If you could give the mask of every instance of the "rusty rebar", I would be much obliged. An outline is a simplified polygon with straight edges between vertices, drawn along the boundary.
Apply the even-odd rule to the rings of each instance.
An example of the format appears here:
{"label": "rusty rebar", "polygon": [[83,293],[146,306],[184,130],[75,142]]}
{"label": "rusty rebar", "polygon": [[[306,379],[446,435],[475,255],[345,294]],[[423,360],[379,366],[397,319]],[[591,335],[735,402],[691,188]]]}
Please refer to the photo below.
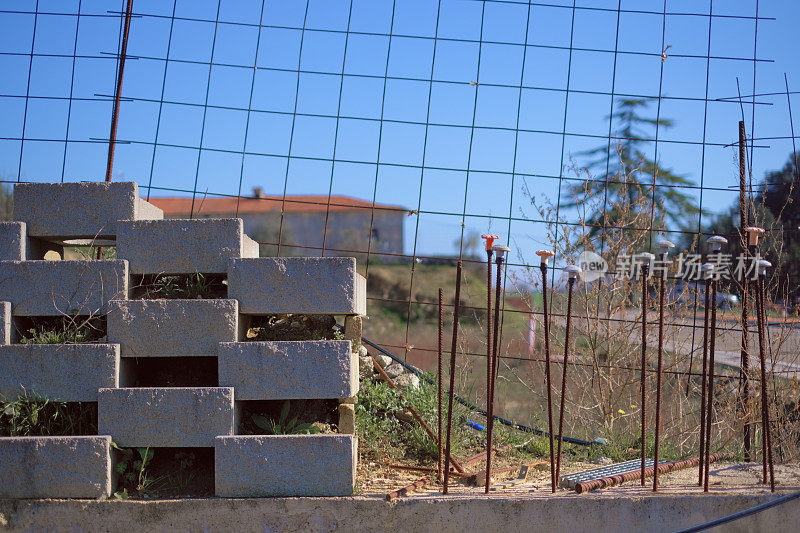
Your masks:
{"label": "rusty rebar", "polygon": [[443,427],[443,419],[442,415],[443,405],[443,384],[442,380],[443,376],[443,308],[444,302],[443,289],[439,287],[438,294],[439,298],[438,313],[438,370],[437,374],[438,396],[437,412],[438,424],[438,444],[437,481],[442,481],[443,467],[443,443],[442,439]]}
{"label": "rusty rebar", "polygon": [[[486,451],[484,450],[470,457],[462,462],[462,466],[467,467],[472,465],[483,460],[486,456]],[[498,448],[494,448],[494,452],[497,453],[504,451],[512,447],[511,443]]]}
{"label": "rusty rebar", "polygon": [[761,388],[762,432],[762,442],[763,484],[767,483],[769,469],[769,480],[771,491],[775,491],[774,471],[771,441],[771,432],[769,415],[768,382],[766,376],[765,337],[766,322],[765,295],[763,276],[759,275],[756,282],[757,288],[757,311],[759,350]]}
{"label": "rusty rebar", "polygon": [[572,298],[575,279],[571,276],[568,280],[568,299],[567,308],[563,366],[560,404],[559,413],[558,439],[556,461],[556,480],[559,480],[561,460],[563,424],[565,405],[566,388],[568,361],[571,321]]}
{"label": "rusty rebar", "polygon": [[[399,390],[397,386],[380,365],[375,358],[375,357],[370,354],[372,359],[374,368],[378,371],[382,378],[390,387],[390,388],[398,390],[398,394],[406,406],[408,410],[433,441],[437,443],[437,437],[423,418],[403,394]],[[452,466],[459,472],[464,472],[463,468],[458,461],[451,457]]]}
{"label": "rusty rebar", "polygon": [[491,366],[490,395],[488,402],[487,417],[487,453],[485,491],[486,495],[490,492],[492,457],[492,446],[494,419],[494,403],[495,395],[496,375],[498,371],[498,354],[500,311],[500,301],[502,281],[502,269],[503,259],[502,255],[498,253],[496,260],[496,288],[492,350],[490,361]]}
{"label": "rusty rebar", "polygon": [[705,305],[703,335],[702,368],[701,387],[701,393],[700,416],[701,416],[700,427],[699,473],[698,482],[698,486],[702,486],[704,477],[704,464],[705,444],[706,392],[708,345],[709,324],[710,278],[704,281],[705,287]]}
{"label": "rusty rebar", "polygon": [[[492,318],[491,314],[492,310],[491,304],[492,296],[492,257],[493,253],[490,246],[487,245],[487,285],[486,328],[486,370],[487,374],[486,379],[486,390],[487,412],[493,414],[489,406],[492,390],[492,375],[493,371],[492,358]],[[487,431],[486,444],[487,455],[491,447],[491,431]],[[492,418],[492,414],[488,414],[487,426]]]}
{"label": "rusty rebar", "polygon": [[392,492],[388,493],[385,497],[387,501],[391,501],[397,498],[404,496],[413,491],[423,487],[429,482],[429,478],[426,477],[416,481],[402,488]]}
{"label": "rusty rebar", "polygon": [[113,106],[110,130],[106,174],[105,181],[110,183],[113,169],[114,152],[116,140],[123,78],[130,24],[132,14],[133,0],[127,0],[123,33],[118,68],[115,96]]}
{"label": "rusty rebar", "polygon": [[[633,471],[621,474],[579,483],[575,487],[575,491],[580,494],[588,491],[601,489],[616,486],[628,481],[633,481],[640,476],[640,471]],[[657,469],[653,466],[647,468],[641,471],[641,475],[648,477],[654,475],[654,472],[665,473],[695,466],[700,463],[701,457],[696,457],[688,459],[658,465]],[[709,459],[714,462],[727,458],[729,454],[721,453],[715,453]]]}
{"label": "rusty rebar", "polygon": [[[449,486],[449,468],[451,460],[451,452],[452,418],[454,390],[455,384],[456,357],[458,334],[458,326],[460,299],[460,295],[462,272],[462,260],[458,259],[457,266],[455,296],[453,316],[453,331],[451,349],[450,369],[448,399],[448,409],[446,439],[446,447],[444,477],[443,494],[447,494]],[[459,472],[464,470],[458,468]]]}
{"label": "rusty rebar", "polygon": [[711,433],[713,414],[712,410],[714,394],[714,376],[715,354],[716,320],[717,298],[717,285],[716,272],[714,272],[711,284],[711,320],[709,345],[707,397],[706,398],[706,417],[705,421],[706,425],[705,447],[704,470],[704,492],[708,492],[709,488],[709,471],[711,440]]}
{"label": "rusty rebar", "polygon": [[[741,305],[742,324],[741,337],[741,362],[740,385],[742,389],[742,397],[741,404],[745,421],[743,429],[744,451],[744,460],[747,462],[751,461],[751,429],[748,420],[750,416],[749,403],[749,333],[748,328],[749,316],[749,287],[748,278],[745,272],[742,282]],[[748,259],[748,238],[745,229],[749,224],[747,200],[746,167],[746,134],[744,121],[739,121],[739,200],[741,244],[744,256],[745,265]]]}
{"label": "rusty rebar", "polygon": [[551,364],[549,321],[548,296],[547,287],[547,264],[543,261],[540,266],[542,277],[543,313],[545,345],[545,369],[547,392],[548,426],[548,432],[550,448],[550,461],[551,487],[552,493],[556,493],[557,485],[555,474],[555,454],[553,424],[552,399]]}
{"label": "rusty rebar", "polygon": [[[433,467],[428,467],[408,465],[402,465],[394,463],[385,463],[385,466],[392,469],[407,471],[420,472],[433,474],[437,473],[437,469]],[[460,473],[455,471],[451,468],[450,476],[466,479],[474,478],[477,473],[464,472],[466,473]]]}
{"label": "rusty rebar", "polygon": [[[656,388],[656,401],[655,424],[654,447],[654,464],[659,465],[660,414],[661,406],[661,395],[663,364],[663,340],[665,295],[666,273],[666,268],[663,268],[660,278],[659,306],[658,352],[657,357]],[[658,488],[658,478],[659,470],[655,468],[653,478],[653,492],[657,492]],[[662,257],[662,261],[665,265],[667,254],[663,252]]]}
{"label": "rusty rebar", "polygon": [[649,267],[647,264],[642,264],[642,322],[641,375],[640,379],[641,399],[641,485],[645,486],[645,477],[644,472],[646,465],[646,393],[647,341],[646,337],[647,333],[647,314],[648,298],[647,283]]}

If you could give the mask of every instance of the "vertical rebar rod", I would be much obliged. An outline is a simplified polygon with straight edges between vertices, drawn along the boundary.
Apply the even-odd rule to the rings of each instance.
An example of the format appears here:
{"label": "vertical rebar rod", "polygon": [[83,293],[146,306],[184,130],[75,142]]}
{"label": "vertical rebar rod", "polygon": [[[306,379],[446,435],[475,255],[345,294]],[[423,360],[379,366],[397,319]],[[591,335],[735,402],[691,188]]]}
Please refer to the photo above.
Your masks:
{"label": "vertical rebar rod", "polygon": [[706,425],[704,469],[704,492],[708,492],[709,488],[709,472],[711,440],[711,433],[713,414],[712,410],[714,394],[714,376],[715,354],[716,320],[717,296],[717,280],[712,278],[711,285],[711,319],[709,345],[708,376],[706,413],[706,417],[705,421]]}
{"label": "vertical rebar rod", "polygon": [[575,283],[575,278],[568,279],[568,296],[564,352],[561,393],[559,413],[558,442],[556,460],[556,479],[558,480],[560,474],[562,443],[563,423],[565,406],[566,384],[567,378],[568,358],[570,335],[573,288]]}
{"label": "vertical rebar rod", "polygon": [[133,0],[127,0],[124,27],[119,62],[115,95],[113,106],[110,130],[106,172],[105,181],[110,183],[113,169],[113,163],[119,113],[124,70],[131,17],[132,13]]}
{"label": "vertical rebar rod", "polygon": [[662,253],[662,263],[664,267],[660,277],[659,312],[658,346],[657,361],[656,396],[656,401],[654,447],[654,463],[655,467],[653,479],[653,492],[657,492],[658,488],[658,477],[659,451],[661,398],[662,377],[663,367],[663,342],[664,316],[666,273],[666,262],[667,253]]}
{"label": "vertical rebar rod", "polygon": [[764,277],[759,275],[757,279],[757,310],[758,331],[761,387],[762,419],[763,484],[767,484],[768,472],[771,491],[775,491],[774,469],[773,464],[770,421],[769,414],[768,382],[766,376],[765,342],[766,316],[765,302]]}
{"label": "vertical rebar rod", "polygon": [[708,365],[708,343],[709,325],[710,279],[706,279],[704,292],[705,304],[703,332],[702,369],[701,385],[700,424],[699,469],[698,486],[702,486],[704,477],[705,439],[706,397],[707,363]]}
{"label": "vertical rebar rod", "polygon": [[550,458],[551,488],[552,492],[556,492],[554,436],[553,429],[552,394],[551,371],[550,335],[549,326],[548,294],[547,289],[547,265],[543,261],[540,266],[542,277],[543,313],[545,344],[545,369],[547,393],[548,423]]}
{"label": "vertical rebar rod", "polygon": [[646,372],[647,358],[646,354],[647,346],[646,338],[647,332],[647,281],[649,268],[646,264],[642,266],[642,310],[641,371],[640,381],[641,395],[641,485],[645,486],[646,450]]}
{"label": "vertical rebar rod", "polygon": [[455,381],[456,357],[458,333],[458,325],[460,301],[460,295],[462,272],[462,262],[459,258],[457,265],[455,296],[453,316],[453,329],[451,349],[448,401],[447,426],[446,435],[446,446],[444,476],[443,494],[448,494],[451,445],[453,404]]}
{"label": "vertical rebar rod", "polygon": [[439,288],[438,293],[439,297],[438,306],[438,370],[437,374],[438,390],[438,405],[437,409],[438,421],[438,451],[437,480],[442,482],[443,460],[443,442],[442,438],[443,430],[443,419],[442,415],[443,405],[443,389],[442,385],[443,371],[443,299],[443,289]]}
{"label": "vertical rebar rod", "polygon": [[496,259],[496,291],[494,325],[491,360],[491,377],[490,394],[488,402],[487,429],[487,455],[486,472],[485,493],[489,494],[491,483],[492,446],[494,419],[494,403],[495,395],[496,375],[498,371],[498,347],[500,315],[500,302],[502,279],[502,265],[503,261],[502,257],[499,253]]}
{"label": "vertical rebar rod", "polygon": [[[743,434],[744,446],[744,460],[747,462],[751,461],[751,430],[749,422],[750,415],[749,402],[749,333],[748,329],[749,315],[749,297],[748,278],[745,272],[743,276],[741,294],[741,322],[742,326],[741,345],[741,359],[740,386],[742,391],[741,406],[744,418]],[[749,220],[746,183],[746,134],[744,121],[739,121],[739,187],[740,235],[745,264],[747,264],[748,257],[747,234],[745,229],[749,224]]]}
{"label": "vertical rebar rod", "polygon": [[[487,302],[486,307],[487,311],[486,320],[486,374],[486,392],[487,412],[489,412],[489,404],[491,396],[492,378],[492,318],[491,314],[492,284],[492,257],[493,253],[490,246],[486,251],[487,253]],[[487,432],[486,444],[487,454],[487,458],[490,453],[491,445],[490,432]],[[488,486],[488,475],[487,477],[487,488]]]}

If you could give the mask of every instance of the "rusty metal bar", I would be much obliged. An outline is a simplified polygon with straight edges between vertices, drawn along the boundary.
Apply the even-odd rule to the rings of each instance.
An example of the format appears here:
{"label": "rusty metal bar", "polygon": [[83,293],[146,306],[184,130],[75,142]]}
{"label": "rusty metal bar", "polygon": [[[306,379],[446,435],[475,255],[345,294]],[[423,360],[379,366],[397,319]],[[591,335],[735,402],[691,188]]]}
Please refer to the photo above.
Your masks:
{"label": "rusty metal bar", "polygon": [[575,277],[568,266],[565,270],[569,271],[568,288],[568,297],[565,338],[563,366],[559,418],[558,441],[556,459],[556,479],[559,479],[561,462],[563,424],[565,405],[567,375],[571,322],[571,316],[573,293]]}
{"label": "rusty metal bar", "polygon": [[714,381],[715,349],[716,325],[717,291],[717,280],[712,278],[711,285],[711,318],[709,348],[709,355],[708,378],[706,400],[706,425],[705,448],[704,471],[704,492],[708,492],[709,488],[709,464],[711,460],[710,447],[711,449],[711,432],[713,415]]}
{"label": "rusty metal bar", "polygon": [[[632,481],[641,476],[649,477],[654,475],[655,468],[651,466],[640,472],[636,471],[580,483],[576,484],[575,491],[580,494],[588,491],[601,489],[616,486],[628,481]],[[688,459],[668,463],[664,463],[658,466],[658,470],[661,474],[673,471],[693,467],[700,463],[700,456]],[[722,453],[717,453],[712,455],[708,458],[712,463],[728,457],[728,454]]]}
{"label": "rusty metal bar", "polygon": [[496,377],[498,370],[498,353],[500,314],[500,302],[502,279],[503,252],[498,252],[496,259],[496,288],[494,326],[491,358],[490,359],[491,371],[487,415],[487,447],[486,466],[485,493],[488,494],[490,490],[491,478],[492,456],[492,446],[494,419],[494,408]]}
{"label": "rusty metal bar", "polygon": [[[437,468],[432,467],[428,467],[408,465],[404,465],[393,463],[386,463],[385,466],[392,469],[407,471],[430,473],[431,474],[437,473]],[[451,467],[450,476],[466,479],[472,478],[477,474],[468,472],[462,473],[456,472]]]}
{"label": "rusty metal bar", "polygon": [[702,363],[701,394],[700,417],[701,415],[700,428],[699,473],[698,482],[698,486],[702,486],[704,477],[705,430],[706,406],[706,390],[708,349],[710,290],[710,277],[704,281],[705,287],[705,304],[704,323],[703,340]]}
{"label": "rusty metal bar", "polygon": [[641,377],[640,376],[641,401],[641,485],[645,486],[646,448],[646,377],[647,357],[646,353],[647,347],[647,342],[646,338],[647,332],[647,281],[649,268],[649,264],[642,264],[642,320]]}
{"label": "rusty metal bar", "polygon": [[106,172],[105,181],[110,183],[113,169],[113,163],[119,113],[124,70],[133,4],[133,0],[127,0],[122,41],[120,52],[119,65],[114,102],[113,107],[110,131]]}
{"label": "rusty metal bar", "polygon": [[763,483],[767,483],[769,469],[769,480],[771,491],[775,492],[775,485],[769,412],[768,383],[766,376],[765,340],[766,318],[764,280],[764,276],[759,273],[756,284],[757,297],[758,330],[761,390],[762,425]]}
{"label": "rusty metal bar", "polygon": [[[485,450],[478,453],[463,461],[462,466],[467,467],[479,462],[486,458],[486,452]],[[499,448],[494,448],[494,452],[497,453],[504,451],[511,448],[512,446],[510,443]]]}
{"label": "rusty metal bar", "polygon": [[[741,339],[741,362],[740,385],[742,392],[741,406],[743,410],[745,424],[743,428],[744,452],[744,462],[751,462],[751,429],[748,420],[750,416],[749,403],[749,383],[750,379],[749,372],[749,333],[748,328],[749,316],[749,288],[748,277],[746,271],[742,278],[741,311],[742,322]],[[739,189],[740,235],[745,264],[748,260],[748,254],[747,235],[745,230],[749,225],[749,218],[747,202],[746,163],[746,134],[744,121],[739,121]]]}
{"label": "rusty metal bar", "polygon": [[385,497],[387,501],[393,501],[393,500],[404,496],[413,491],[423,487],[430,481],[427,477],[416,481],[402,488],[392,492],[388,493]]}
{"label": "rusty metal bar", "polygon": [[[658,341],[657,366],[656,393],[655,431],[654,440],[654,464],[659,465],[659,455],[661,412],[662,386],[663,358],[664,330],[664,320],[666,281],[667,274],[666,265],[666,261],[669,248],[674,247],[673,243],[662,239],[658,244],[661,251],[662,268],[661,270],[659,292],[659,318]],[[659,471],[656,469],[653,476],[653,492],[657,492],[658,488],[658,477]]]}
{"label": "rusty metal bar", "polygon": [[542,276],[543,311],[545,355],[545,369],[547,393],[548,423],[548,429],[550,456],[551,489],[554,494],[557,489],[557,482],[555,474],[555,456],[553,424],[552,399],[551,360],[549,318],[547,280],[547,267],[548,259],[553,256],[552,252],[543,250],[536,253],[541,257],[540,269]]}
{"label": "rusty metal bar", "polygon": [[437,374],[438,396],[437,414],[438,422],[438,434],[437,480],[441,482],[443,473],[443,443],[442,439],[443,429],[443,419],[442,415],[443,405],[443,389],[442,385],[443,371],[443,302],[444,298],[443,293],[443,289],[439,288],[438,294],[439,298],[438,315],[438,370]]}
{"label": "rusty metal bar", "polygon": [[[416,419],[432,440],[436,443],[438,439],[434,433],[422,417],[399,390],[397,386],[393,381],[386,373],[374,357],[370,354],[372,359],[374,368],[380,373],[383,380],[393,389],[398,389],[398,393],[400,397],[404,402],[414,418]],[[452,466],[459,472],[464,472],[463,468],[458,461],[451,457]]]}
{"label": "rusty metal bar", "polygon": [[[494,234],[483,234],[481,237],[486,240],[487,268],[487,293],[486,316],[486,391],[487,413],[491,412],[489,404],[492,393],[492,375],[493,371],[492,360],[492,309],[491,305],[492,293],[492,260],[493,252],[492,247],[495,239],[500,237]],[[491,431],[487,431],[486,444],[487,454],[491,448]],[[487,415],[490,419],[492,415]],[[487,420],[487,426],[489,425]]]}
{"label": "rusty metal bar", "polygon": [[[458,332],[458,327],[460,300],[460,294],[462,275],[462,260],[459,259],[457,265],[455,296],[453,318],[453,331],[451,349],[450,369],[448,399],[448,408],[446,438],[446,446],[444,475],[443,494],[447,494],[449,486],[449,468],[451,460],[451,446],[453,403],[455,381],[456,359]],[[463,472],[461,467],[456,469]],[[458,464],[453,461],[454,466]]]}

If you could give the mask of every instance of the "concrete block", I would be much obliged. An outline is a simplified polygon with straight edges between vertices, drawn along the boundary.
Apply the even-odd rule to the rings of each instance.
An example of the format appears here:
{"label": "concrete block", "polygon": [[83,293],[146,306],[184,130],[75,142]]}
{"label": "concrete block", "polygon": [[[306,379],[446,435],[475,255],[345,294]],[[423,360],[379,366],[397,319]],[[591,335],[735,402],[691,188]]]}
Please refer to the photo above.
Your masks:
{"label": "concrete block", "polygon": [[96,402],[98,398],[98,389],[108,387],[118,387],[120,366],[119,344],[73,344],[69,345],[43,344],[13,344],[0,347],[0,395],[14,400],[23,390],[56,400],[72,402]]}
{"label": "concrete block", "polygon": [[54,316],[76,312],[82,315],[106,312],[108,300],[128,297],[128,266],[126,261],[117,260],[99,261],[0,261],[0,301],[11,301],[13,316]]}
{"label": "concrete block", "polygon": [[349,434],[354,435],[356,434],[355,423],[355,405],[347,403],[343,403],[338,406],[339,421],[338,428],[340,434]]}
{"label": "concrete block", "polygon": [[350,340],[353,344],[353,348],[361,346],[362,328],[362,316],[358,315],[350,315],[345,317],[344,322],[344,329],[343,333],[346,340]]}
{"label": "concrete block", "polygon": [[0,345],[6,345],[11,343],[13,338],[12,327],[12,314],[10,302],[0,302],[0,329]]}
{"label": "concrete block", "polygon": [[243,221],[238,218],[220,218],[216,219],[175,219],[119,222],[118,226],[117,243],[117,258],[129,260],[131,274],[226,273],[228,263],[229,258],[258,257],[258,245],[243,233]]}
{"label": "concrete block", "polygon": [[232,435],[235,430],[233,389],[224,387],[170,388],[101,388],[98,397],[98,433],[111,435],[114,442],[123,447],[210,447],[214,445],[214,437],[221,435]]}
{"label": "concrete block", "polygon": [[123,220],[163,219],[163,212],[139,197],[138,185],[134,182],[81,182],[79,183],[19,183],[14,186],[14,219],[27,224],[28,235],[34,237],[89,238],[115,236],[117,232],[117,222]]}
{"label": "concrete block", "polygon": [[327,258],[255,258],[231,259],[228,265],[228,297],[239,299],[241,312],[248,314],[277,314],[288,313],[311,314],[362,315],[366,314],[366,286],[364,278],[356,272],[356,260],[352,258],[335,257]]}
{"label": "concrete block", "polygon": [[321,399],[327,399],[351,397],[357,395],[359,383],[358,368],[354,363],[349,341],[271,341],[267,342],[250,342],[220,343],[218,354],[218,373],[220,386],[234,387],[237,400]]}
{"label": "concrete block", "polygon": [[356,472],[357,450],[357,439],[351,435],[294,435],[274,436],[220,436],[215,439],[215,492],[218,497],[281,497],[304,496],[352,496]]}
{"label": "concrete block", "polygon": [[110,450],[111,436],[87,436],[65,437],[45,436],[41,437],[0,437],[0,498],[85,498],[97,499],[109,497],[113,489],[111,455]]}
{"label": "concrete block", "polygon": [[20,261],[27,259],[27,240],[25,224],[21,222],[0,222],[0,260]]}
{"label": "concrete block", "polygon": [[107,318],[109,342],[120,344],[121,357],[211,356],[216,356],[218,344],[222,342],[234,342],[238,340],[238,301],[229,299],[196,299],[192,300],[110,300]]}

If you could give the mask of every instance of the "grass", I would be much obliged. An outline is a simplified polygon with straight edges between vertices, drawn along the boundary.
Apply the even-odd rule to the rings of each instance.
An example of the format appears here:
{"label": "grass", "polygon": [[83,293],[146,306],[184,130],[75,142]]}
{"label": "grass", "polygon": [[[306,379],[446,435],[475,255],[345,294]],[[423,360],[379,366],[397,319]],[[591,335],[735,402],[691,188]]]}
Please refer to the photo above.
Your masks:
{"label": "grass", "polygon": [[105,335],[105,319],[101,317],[89,317],[68,316],[64,317],[33,317],[29,319],[29,326],[17,331],[21,344],[74,344],[99,342]]}
{"label": "grass", "polygon": [[97,434],[97,407],[95,403],[68,403],[46,398],[35,393],[25,391],[13,400],[5,400],[0,396],[0,436],[55,436],[88,435]]}
{"label": "grass", "polygon": [[227,296],[227,285],[224,276],[214,275],[207,275],[200,273],[181,275],[166,275],[160,274],[153,276],[143,276],[141,282],[134,287],[137,298],[144,299],[204,299],[223,298]]}

